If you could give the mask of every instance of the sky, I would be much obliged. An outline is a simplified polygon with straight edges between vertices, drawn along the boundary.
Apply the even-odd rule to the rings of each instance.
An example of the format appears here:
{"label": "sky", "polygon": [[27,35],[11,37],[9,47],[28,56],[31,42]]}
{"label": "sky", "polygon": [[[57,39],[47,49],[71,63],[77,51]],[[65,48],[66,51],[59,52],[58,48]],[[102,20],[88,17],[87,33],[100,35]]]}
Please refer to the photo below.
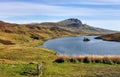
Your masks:
{"label": "sky", "polygon": [[120,0],[0,0],[0,20],[15,23],[34,23],[39,22],[37,23],[44,22],[50,22],[48,21],[56,22],[67,19],[72,18],[76,18],[80,19],[83,23],[96,27],[104,28],[107,29],[116,30],[120,31]]}

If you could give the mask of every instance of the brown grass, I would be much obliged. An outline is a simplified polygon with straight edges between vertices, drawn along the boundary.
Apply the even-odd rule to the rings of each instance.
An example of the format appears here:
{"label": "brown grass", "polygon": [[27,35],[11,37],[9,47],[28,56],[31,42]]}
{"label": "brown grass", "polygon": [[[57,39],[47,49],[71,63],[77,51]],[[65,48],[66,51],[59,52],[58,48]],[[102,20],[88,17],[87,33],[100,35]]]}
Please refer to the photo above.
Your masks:
{"label": "brown grass", "polygon": [[102,40],[111,41],[115,41],[120,42],[120,33],[116,33],[112,34],[109,34],[100,36],[100,38],[104,39]]}
{"label": "brown grass", "polygon": [[16,61],[5,59],[0,59],[0,64],[21,64],[19,63],[24,64],[26,64],[28,62]]}
{"label": "brown grass", "polygon": [[120,56],[108,56],[110,55],[102,56],[95,55],[89,56],[91,55],[77,56],[71,56],[65,55],[61,55],[57,57],[54,62],[61,63],[66,62],[70,62],[74,63],[77,62],[90,63],[98,63],[111,64],[120,64]]}
{"label": "brown grass", "polygon": [[0,39],[0,43],[4,44],[5,45],[13,45],[15,43],[12,43],[12,41]]}

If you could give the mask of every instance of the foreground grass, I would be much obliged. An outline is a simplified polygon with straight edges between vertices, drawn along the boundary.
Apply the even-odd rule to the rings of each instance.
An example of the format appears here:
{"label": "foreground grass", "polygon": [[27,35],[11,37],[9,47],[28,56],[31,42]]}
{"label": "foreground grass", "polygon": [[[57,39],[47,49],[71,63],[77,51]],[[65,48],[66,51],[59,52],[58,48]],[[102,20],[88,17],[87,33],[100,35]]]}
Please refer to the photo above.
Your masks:
{"label": "foreground grass", "polygon": [[[50,66],[47,66],[47,67],[44,73],[43,74],[44,77],[96,77],[101,76],[106,77],[110,76],[108,77],[117,77],[117,75],[120,76],[120,73],[118,71],[120,70],[119,66],[120,67],[119,65],[112,65],[98,64],[91,64],[77,63],[73,64],[75,63],[67,63],[59,64],[55,63]],[[50,67],[52,68],[49,68]]]}
{"label": "foreground grass", "polygon": [[[57,63],[53,62],[56,58],[56,53],[50,50],[45,49],[41,48],[28,47],[22,46],[24,47],[17,45],[19,46],[14,45],[16,46],[11,45],[13,46],[1,46],[0,51],[0,77],[99,77],[97,76],[104,77],[119,77],[120,75],[119,70],[120,72],[120,65],[115,64],[109,65],[110,64],[96,63],[91,63],[75,62],[77,63],[71,62]],[[43,62],[42,73],[40,76],[30,76],[35,73],[36,73],[36,67],[38,63],[40,63]]]}
{"label": "foreground grass", "polygon": [[0,77],[28,77],[27,74],[28,73],[30,73],[33,72],[31,73],[36,72],[35,67],[35,65],[21,64],[1,64],[0,67]]}
{"label": "foreground grass", "polygon": [[[120,75],[120,65],[116,65],[100,64],[95,64],[87,63],[89,64],[79,63],[61,63],[63,64],[55,63],[43,63],[42,72],[43,73],[39,76],[33,76],[31,75],[31,77],[119,77]],[[36,64],[1,64],[0,67],[0,77],[30,77],[30,75],[27,74],[29,73],[35,73],[36,71]]]}

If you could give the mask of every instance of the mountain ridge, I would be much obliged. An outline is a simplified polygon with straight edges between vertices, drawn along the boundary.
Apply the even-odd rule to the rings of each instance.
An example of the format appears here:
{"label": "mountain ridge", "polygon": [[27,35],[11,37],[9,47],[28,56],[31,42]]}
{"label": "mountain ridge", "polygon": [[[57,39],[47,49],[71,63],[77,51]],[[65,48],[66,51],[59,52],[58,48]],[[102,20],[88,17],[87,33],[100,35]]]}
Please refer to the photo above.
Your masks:
{"label": "mountain ridge", "polygon": [[117,32],[115,31],[106,29],[94,27],[86,24],[83,24],[82,21],[76,18],[72,18],[68,19],[56,22],[45,22],[38,24],[41,25],[52,27],[50,26],[54,27],[52,26],[56,27],[54,26],[59,27],[61,27],[66,29],[66,28],[75,32],[80,32],[89,33],[93,34],[91,33],[96,34],[94,33],[99,34],[107,34]]}
{"label": "mountain ridge", "polygon": [[[7,29],[7,27],[11,28],[11,26],[19,26],[23,25],[29,28],[33,27],[31,28],[36,27],[53,27],[57,29],[60,28],[61,29],[68,30],[74,32],[80,33],[91,34],[107,34],[116,33],[117,31],[110,30],[101,28],[94,27],[86,24],[83,24],[82,21],[76,18],[68,18],[70,19],[61,20],[63,21],[53,22],[47,22],[37,23],[27,24],[23,24],[9,23],[8,22],[0,21],[0,25],[3,25],[1,26],[0,26],[1,30],[0,28],[1,31],[3,29],[4,31],[5,26]],[[4,25],[4,29],[3,27]],[[8,29],[7,31],[9,31]]]}

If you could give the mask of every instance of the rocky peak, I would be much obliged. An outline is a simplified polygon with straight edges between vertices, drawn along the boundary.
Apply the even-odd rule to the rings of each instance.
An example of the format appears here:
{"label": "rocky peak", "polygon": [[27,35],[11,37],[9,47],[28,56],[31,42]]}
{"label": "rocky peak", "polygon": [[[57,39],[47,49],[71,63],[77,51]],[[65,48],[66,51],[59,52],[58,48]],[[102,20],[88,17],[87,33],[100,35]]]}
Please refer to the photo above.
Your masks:
{"label": "rocky peak", "polygon": [[57,23],[62,26],[72,27],[76,27],[77,28],[83,25],[81,21],[79,19],[73,18],[69,18],[71,19],[67,19],[59,22]]}
{"label": "rocky peak", "polygon": [[6,22],[0,21],[0,23],[4,23]]}
{"label": "rocky peak", "polygon": [[73,22],[82,24],[82,23],[79,19],[75,18],[71,18],[66,20],[71,21]]}

